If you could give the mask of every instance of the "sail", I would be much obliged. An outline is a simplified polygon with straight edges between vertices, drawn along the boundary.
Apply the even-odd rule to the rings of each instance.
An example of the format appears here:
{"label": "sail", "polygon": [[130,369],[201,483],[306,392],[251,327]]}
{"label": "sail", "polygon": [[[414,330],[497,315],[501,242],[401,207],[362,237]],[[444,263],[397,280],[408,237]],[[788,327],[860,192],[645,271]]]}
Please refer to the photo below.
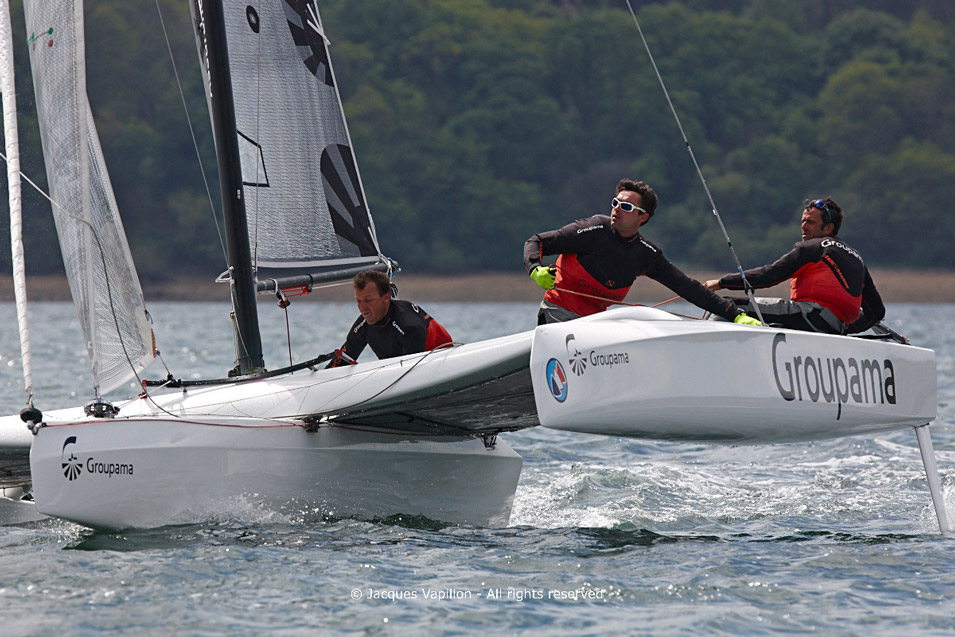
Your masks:
{"label": "sail", "polygon": [[2,96],[2,103],[6,156],[11,242],[11,254],[16,307],[21,349],[21,364],[28,404],[32,405],[32,360],[27,317],[27,303],[25,277],[25,265],[22,236],[22,216],[17,107],[15,91],[13,46],[9,4],[7,0],[0,0],[0,92]]}
{"label": "sail", "polygon": [[[379,261],[379,248],[362,188],[328,54],[328,49],[315,2],[303,0],[278,0],[273,2],[225,3],[223,7],[245,202],[252,255],[261,276],[262,268],[290,269],[358,266]],[[208,86],[208,73],[201,30],[196,33]],[[199,13],[201,1],[192,2],[194,19]]]}
{"label": "sail", "polygon": [[127,243],[86,94],[85,53],[83,7],[81,0],[61,0],[55,3],[33,0],[25,0],[24,7],[37,112],[55,222],[69,284],[87,346],[97,393],[105,393],[120,386],[138,374],[154,357],[152,333],[139,282]]}

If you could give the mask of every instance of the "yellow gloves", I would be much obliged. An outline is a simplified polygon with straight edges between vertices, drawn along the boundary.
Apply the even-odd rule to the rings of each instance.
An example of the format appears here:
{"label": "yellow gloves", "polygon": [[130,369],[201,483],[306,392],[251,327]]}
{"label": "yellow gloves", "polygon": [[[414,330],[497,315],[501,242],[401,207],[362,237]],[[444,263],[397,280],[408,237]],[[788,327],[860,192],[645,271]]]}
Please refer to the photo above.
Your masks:
{"label": "yellow gloves", "polygon": [[536,266],[530,273],[530,277],[542,288],[546,290],[555,288],[556,270],[555,264],[550,266]]}
{"label": "yellow gloves", "polygon": [[762,324],[760,321],[747,315],[747,314],[742,312],[734,318],[734,323],[748,325],[761,326]]}

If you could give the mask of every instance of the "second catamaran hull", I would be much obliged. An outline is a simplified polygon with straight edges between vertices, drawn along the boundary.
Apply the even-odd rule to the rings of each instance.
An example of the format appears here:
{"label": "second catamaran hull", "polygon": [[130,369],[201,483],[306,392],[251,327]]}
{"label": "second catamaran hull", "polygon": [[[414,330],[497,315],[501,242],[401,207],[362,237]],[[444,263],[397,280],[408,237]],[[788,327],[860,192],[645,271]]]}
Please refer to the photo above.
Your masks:
{"label": "second catamaran hull", "polygon": [[922,425],[935,419],[937,412],[937,381],[933,350],[867,339],[737,325],[725,322],[684,320],[651,308],[621,308],[570,322],[537,327],[532,350],[531,373],[541,426],[585,433],[664,440],[733,443],[769,443],[842,437]]}
{"label": "second catamaran hull", "polygon": [[485,526],[507,525],[523,460],[501,441],[488,447],[481,437],[448,438],[376,432],[339,426],[322,426],[310,432],[300,425],[255,419],[219,419],[214,422],[173,418],[119,418],[70,423],[51,423],[39,430],[31,450],[34,497],[40,512],[91,527],[107,529],[144,528],[236,517],[282,515],[295,520],[315,520],[325,516],[370,519],[399,515],[422,516],[438,521]]}

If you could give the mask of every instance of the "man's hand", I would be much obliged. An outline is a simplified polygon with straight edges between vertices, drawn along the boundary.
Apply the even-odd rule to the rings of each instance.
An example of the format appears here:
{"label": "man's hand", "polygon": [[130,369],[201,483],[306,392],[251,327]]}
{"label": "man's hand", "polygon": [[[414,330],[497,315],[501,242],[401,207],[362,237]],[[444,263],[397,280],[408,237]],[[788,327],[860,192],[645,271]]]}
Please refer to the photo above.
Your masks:
{"label": "man's hand", "polygon": [[738,324],[758,326],[762,326],[762,323],[758,320],[749,316],[745,313],[740,313],[735,317],[733,322]]}
{"label": "man's hand", "polygon": [[542,288],[546,290],[555,288],[556,270],[555,264],[547,267],[543,266],[536,266],[530,273],[530,277]]}
{"label": "man's hand", "polygon": [[713,291],[721,289],[721,287],[718,280],[708,280],[703,283],[703,286]]}
{"label": "man's hand", "polygon": [[326,367],[326,369],[331,368],[335,368],[344,365],[351,365],[356,364],[356,361],[341,349],[336,349],[333,353],[334,357]]}

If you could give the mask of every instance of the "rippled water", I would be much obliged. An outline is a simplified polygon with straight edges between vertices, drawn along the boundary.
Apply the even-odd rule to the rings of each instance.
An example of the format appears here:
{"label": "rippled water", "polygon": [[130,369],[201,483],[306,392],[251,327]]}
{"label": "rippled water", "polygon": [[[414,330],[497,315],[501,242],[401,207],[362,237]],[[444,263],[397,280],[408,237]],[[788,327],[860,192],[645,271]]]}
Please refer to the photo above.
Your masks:
{"label": "rippled water", "polygon": [[[316,526],[238,505],[229,516],[203,524],[119,534],[96,533],[58,520],[0,527],[0,603],[3,634],[175,632],[191,634],[424,634],[437,632],[511,634],[732,634],[809,633],[851,635],[944,634],[955,630],[955,539],[939,536],[914,433],[762,447],[731,447],[643,442],[535,429],[504,436],[525,461],[510,528],[500,529],[442,526],[427,520],[330,520]],[[931,427],[947,506],[955,514],[955,305],[892,305],[888,314],[894,327],[937,354],[940,419]],[[219,304],[153,304],[162,357],[177,376],[221,374],[233,363],[227,309]],[[44,409],[79,403],[90,397],[85,356],[70,305],[35,303],[32,308],[37,405]],[[475,340],[533,327],[535,304],[430,304],[426,306],[461,340]],[[355,315],[353,307],[303,303],[292,306],[301,325],[293,327],[292,344],[296,360],[335,348]],[[0,304],[0,406],[3,414],[18,411],[24,402],[13,308]],[[288,356],[284,313],[263,310],[268,360],[277,368]]]}

